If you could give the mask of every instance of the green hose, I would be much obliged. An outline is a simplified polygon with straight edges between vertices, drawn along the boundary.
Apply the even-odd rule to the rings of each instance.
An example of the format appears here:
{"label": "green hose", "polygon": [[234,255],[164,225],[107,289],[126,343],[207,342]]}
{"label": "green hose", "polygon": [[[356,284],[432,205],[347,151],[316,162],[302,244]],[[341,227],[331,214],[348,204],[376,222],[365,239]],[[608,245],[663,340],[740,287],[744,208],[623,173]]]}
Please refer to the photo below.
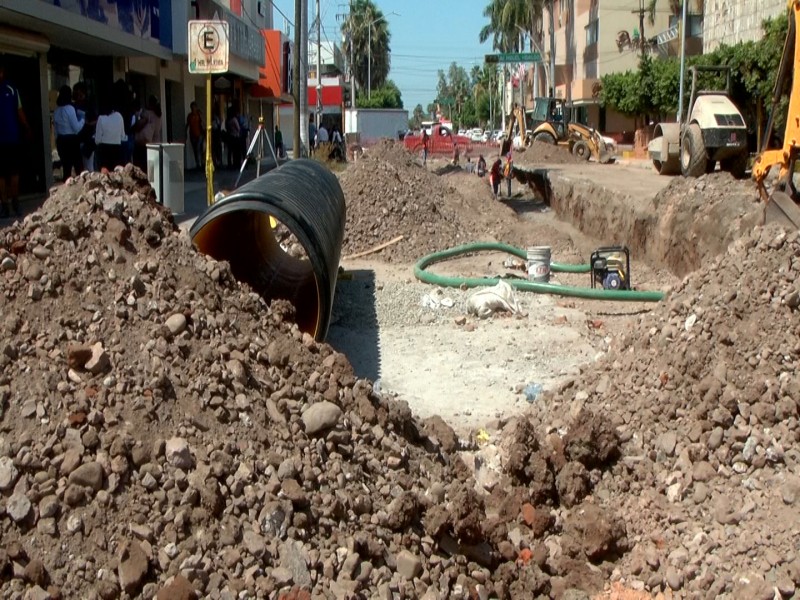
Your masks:
{"label": "green hose", "polygon": [[[414,265],[414,274],[421,282],[447,287],[476,287],[496,285],[500,281],[500,277],[486,278],[453,277],[430,273],[424,270],[431,265],[464,254],[482,251],[498,251],[507,253],[523,259],[527,258],[526,250],[502,243],[484,242],[477,242],[458,246],[424,256]],[[600,300],[651,302],[661,301],[664,297],[664,293],[659,291],[639,291],[617,290],[566,286],[519,279],[507,279],[507,283],[519,290],[563,296]],[[574,265],[551,262],[551,272],[586,273],[592,271],[589,264]]]}

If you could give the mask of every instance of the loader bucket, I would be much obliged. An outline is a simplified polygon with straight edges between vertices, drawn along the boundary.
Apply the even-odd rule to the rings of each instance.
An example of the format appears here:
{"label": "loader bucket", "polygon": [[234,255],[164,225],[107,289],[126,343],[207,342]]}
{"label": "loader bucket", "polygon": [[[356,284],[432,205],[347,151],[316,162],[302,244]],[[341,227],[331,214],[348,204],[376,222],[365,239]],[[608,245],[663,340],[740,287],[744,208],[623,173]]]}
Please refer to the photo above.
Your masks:
{"label": "loader bucket", "polygon": [[787,193],[780,191],[775,191],[769,198],[765,206],[764,215],[764,224],[775,223],[780,225],[788,229],[800,230],[800,207]]}

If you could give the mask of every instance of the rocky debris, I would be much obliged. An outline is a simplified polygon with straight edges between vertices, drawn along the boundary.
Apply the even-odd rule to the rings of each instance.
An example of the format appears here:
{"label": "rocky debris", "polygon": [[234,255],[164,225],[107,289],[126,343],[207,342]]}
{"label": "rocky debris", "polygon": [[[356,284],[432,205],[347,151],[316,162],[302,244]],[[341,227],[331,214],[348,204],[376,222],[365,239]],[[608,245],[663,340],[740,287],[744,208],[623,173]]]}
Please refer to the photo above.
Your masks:
{"label": "rocky debris", "polygon": [[[611,519],[561,520],[572,540],[583,539],[579,550],[590,560],[597,556],[618,557],[613,578],[650,593],[676,591],[687,597],[767,598],[792,596],[800,580],[800,560],[794,542],[793,514],[796,510],[800,456],[795,448],[800,430],[798,418],[800,350],[797,340],[797,309],[793,301],[800,269],[800,234],[766,226],[732,243],[725,254],[687,277],[673,289],[663,305],[614,338],[610,353],[556,391],[545,393],[531,408],[531,419],[558,435],[566,457],[586,465],[593,506],[613,511]],[[590,434],[570,421],[571,414],[584,424],[603,423],[602,429]],[[618,519],[624,520],[629,550],[621,553]],[[612,456],[618,452],[622,456],[601,468],[585,460]],[[526,473],[533,461],[512,463],[516,473]],[[577,515],[588,507],[586,500],[568,514]],[[622,445],[609,455],[615,435]],[[587,441],[600,445],[590,451],[583,445]],[[574,548],[561,544],[561,551],[575,552]],[[588,523],[597,527],[589,536]],[[581,419],[589,410],[596,416]]]}
{"label": "rocky debris", "polygon": [[375,257],[390,262],[412,262],[431,252],[470,241],[475,234],[462,220],[457,208],[463,204],[463,199],[456,189],[418,163],[417,159],[400,144],[384,139],[338,176],[347,202],[347,221],[343,246],[343,256],[365,251],[403,234],[403,240],[380,251]]}
{"label": "rocky debris", "polygon": [[520,149],[512,151],[512,156],[515,166],[523,168],[528,168],[539,167],[545,164],[576,164],[585,162],[583,159],[573,156],[566,145],[555,145],[538,141],[534,141],[530,146],[524,149]]}
{"label": "rocky debris", "polygon": [[[142,172],[129,166],[107,175],[83,174],[57,189],[40,210],[0,232],[0,248],[15,264],[1,273],[4,305],[0,328],[0,508],[0,596],[9,597],[116,598],[120,596],[236,598],[385,597],[518,597],[518,590],[549,590],[551,574],[540,568],[542,547],[521,578],[517,561],[525,543],[519,511],[499,521],[492,500],[478,490],[464,462],[446,450],[457,445],[447,427],[417,422],[405,402],[375,393],[369,381],[357,379],[345,356],[299,332],[287,302],[268,303],[233,278],[228,265],[198,254],[155,202]],[[559,532],[561,522],[537,504],[538,518],[550,532]],[[574,561],[607,554],[575,545]],[[621,548],[604,537],[596,547]]]}

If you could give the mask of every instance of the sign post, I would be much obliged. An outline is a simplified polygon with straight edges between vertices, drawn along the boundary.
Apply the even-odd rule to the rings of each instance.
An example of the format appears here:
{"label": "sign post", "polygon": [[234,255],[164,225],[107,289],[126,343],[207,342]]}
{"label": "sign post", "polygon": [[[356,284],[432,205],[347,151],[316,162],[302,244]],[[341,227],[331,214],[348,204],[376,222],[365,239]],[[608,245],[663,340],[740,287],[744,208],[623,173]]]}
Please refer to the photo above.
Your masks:
{"label": "sign post", "polygon": [[485,55],[485,62],[490,64],[505,63],[518,63],[535,62],[537,63],[542,61],[541,56],[539,52],[519,52],[517,53],[507,53],[489,54]]}
{"label": "sign post", "polygon": [[229,36],[228,23],[223,21],[207,20],[190,20],[188,24],[188,44],[189,72],[193,74],[206,74],[206,146],[205,167],[207,183],[207,205],[212,205],[214,201],[213,180],[214,167],[211,148],[212,144],[211,75],[215,73],[226,73],[229,68]]}

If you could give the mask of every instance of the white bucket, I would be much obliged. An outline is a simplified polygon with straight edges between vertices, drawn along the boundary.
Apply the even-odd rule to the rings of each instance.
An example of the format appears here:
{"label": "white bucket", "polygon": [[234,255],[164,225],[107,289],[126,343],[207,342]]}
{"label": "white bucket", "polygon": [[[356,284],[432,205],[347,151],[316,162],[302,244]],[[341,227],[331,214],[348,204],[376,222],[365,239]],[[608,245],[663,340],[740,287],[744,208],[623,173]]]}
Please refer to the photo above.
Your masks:
{"label": "white bucket", "polygon": [[528,247],[527,252],[527,265],[528,279],[535,282],[542,283],[547,283],[550,279],[550,272],[551,248],[547,246],[538,246],[534,247]]}

